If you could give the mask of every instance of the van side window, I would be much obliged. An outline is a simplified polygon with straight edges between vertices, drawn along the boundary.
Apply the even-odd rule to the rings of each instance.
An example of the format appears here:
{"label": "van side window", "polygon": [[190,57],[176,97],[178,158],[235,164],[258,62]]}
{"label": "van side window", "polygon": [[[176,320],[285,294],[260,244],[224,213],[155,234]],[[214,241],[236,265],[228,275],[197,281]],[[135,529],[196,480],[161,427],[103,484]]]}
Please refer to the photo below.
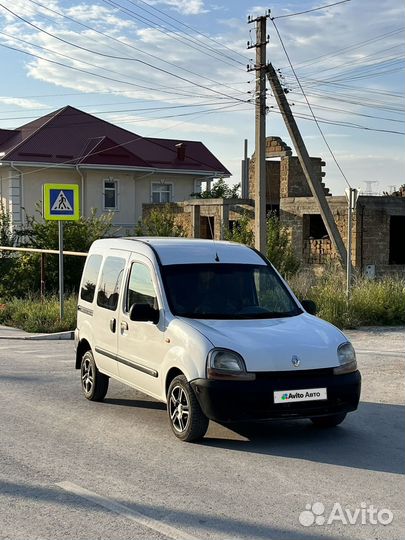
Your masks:
{"label": "van side window", "polygon": [[97,281],[102,260],[102,255],[90,255],[86,262],[86,266],[85,266],[80,294],[81,299],[91,303],[94,298]]}
{"label": "van side window", "polygon": [[126,262],[125,259],[117,257],[107,257],[104,263],[97,295],[97,305],[106,309],[114,311],[117,307],[121,282],[125,267]]}
{"label": "van side window", "polygon": [[125,309],[128,313],[133,304],[149,304],[151,307],[158,308],[157,298],[150,270],[144,264],[138,263],[133,263],[131,268],[126,295]]}

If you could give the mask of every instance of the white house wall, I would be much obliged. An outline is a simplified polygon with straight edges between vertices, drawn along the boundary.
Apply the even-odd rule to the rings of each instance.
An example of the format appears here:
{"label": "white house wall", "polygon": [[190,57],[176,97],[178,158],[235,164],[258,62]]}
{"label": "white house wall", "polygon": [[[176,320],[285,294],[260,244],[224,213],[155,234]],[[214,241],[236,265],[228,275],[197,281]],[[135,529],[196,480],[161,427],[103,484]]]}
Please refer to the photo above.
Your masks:
{"label": "white house wall", "polygon": [[[76,169],[44,168],[39,163],[37,167],[24,167],[15,165],[24,172],[22,180],[16,171],[3,165],[1,172],[1,190],[0,194],[5,207],[9,209],[15,225],[20,224],[25,214],[31,216],[35,214],[37,204],[42,202],[42,186],[46,183],[63,183],[80,185],[81,214],[88,216],[94,207],[97,211],[97,215],[101,215],[103,211],[103,196],[104,180],[109,179],[118,181],[118,209],[114,213],[113,224],[122,227],[125,235],[131,230],[142,217],[142,204],[151,202],[151,183],[173,183],[173,201],[177,202],[189,199],[191,193],[195,191],[194,178],[191,174],[186,176],[171,174],[136,172],[121,172],[123,171],[80,169],[80,175]],[[84,182],[84,193],[82,193],[82,175]],[[82,209],[82,200],[85,206]]]}

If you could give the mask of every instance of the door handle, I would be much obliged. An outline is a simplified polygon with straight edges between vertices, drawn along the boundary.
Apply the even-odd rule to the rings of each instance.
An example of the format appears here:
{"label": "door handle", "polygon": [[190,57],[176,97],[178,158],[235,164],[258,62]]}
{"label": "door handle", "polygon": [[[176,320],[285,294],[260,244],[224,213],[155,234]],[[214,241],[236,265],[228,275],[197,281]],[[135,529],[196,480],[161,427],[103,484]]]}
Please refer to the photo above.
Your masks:
{"label": "door handle", "polygon": [[122,321],[120,325],[121,329],[121,332],[127,331],[129,328],[129,326],[127,322],[126,321]]}
{"label": "door handle", "polygon": [[111,332],[115,333],[116,331],[116,319],[114,318],[113,317],[110,321],[110,328]]}

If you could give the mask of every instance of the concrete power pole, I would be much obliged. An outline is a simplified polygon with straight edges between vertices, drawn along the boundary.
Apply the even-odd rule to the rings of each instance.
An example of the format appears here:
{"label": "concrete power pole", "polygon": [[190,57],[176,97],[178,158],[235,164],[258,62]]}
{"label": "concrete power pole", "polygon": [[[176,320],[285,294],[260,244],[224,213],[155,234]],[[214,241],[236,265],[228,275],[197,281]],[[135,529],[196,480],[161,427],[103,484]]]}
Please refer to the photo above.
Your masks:
{"label": "concrete power pole", "polygon": [[336,249],[341,261],[343,267],[346,267],[346,260],[347,256],[344,244],[325,196],[322,185],[314,175],[311,160],[295,120],[276,72],[270,63],[267,68],[268,76],[274,95],[290,136],[293,142],[298,158],[313,196],[317,200],[322,218],[328,233]]}
{"label": "concrete power pole", "polygon": [[266,131],[265,127],[266,115],[266,46],[268,42],[267,29],[266,31],[267,20],[270,16],[270,9],[265,15],[255,18],[248,17],[248,24],[256,22],[256,43],[252,44],[248,43],[248,49],[256,48],[256,62],[253,68],[248,67],[248,71],[256,71],[255,120],[255,246],[261,253],[265,255],[267,250],[266,233],[266,160],[265,151]]}

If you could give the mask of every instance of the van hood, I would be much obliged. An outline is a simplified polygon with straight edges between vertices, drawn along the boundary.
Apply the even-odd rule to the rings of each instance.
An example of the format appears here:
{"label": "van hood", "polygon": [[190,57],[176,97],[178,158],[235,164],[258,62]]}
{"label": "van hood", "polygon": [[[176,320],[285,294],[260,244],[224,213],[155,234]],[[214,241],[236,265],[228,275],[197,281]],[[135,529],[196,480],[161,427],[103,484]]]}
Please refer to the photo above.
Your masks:
{"label": "van hood", "polygon": [[[348,341],[342,332],[332,325],[314,316],[304,313],[293,317],[273,319],[239,320],[208,320],[180,318],[184,323],[193,327],[206,337],[216,347],[230,349],[239,353],[244,359],[247,371],[277,371],[317,369],[338,366],[337,348],[343,343]],[[293,366],[292,357],[297,356],[300,362],[298,367]]]}

